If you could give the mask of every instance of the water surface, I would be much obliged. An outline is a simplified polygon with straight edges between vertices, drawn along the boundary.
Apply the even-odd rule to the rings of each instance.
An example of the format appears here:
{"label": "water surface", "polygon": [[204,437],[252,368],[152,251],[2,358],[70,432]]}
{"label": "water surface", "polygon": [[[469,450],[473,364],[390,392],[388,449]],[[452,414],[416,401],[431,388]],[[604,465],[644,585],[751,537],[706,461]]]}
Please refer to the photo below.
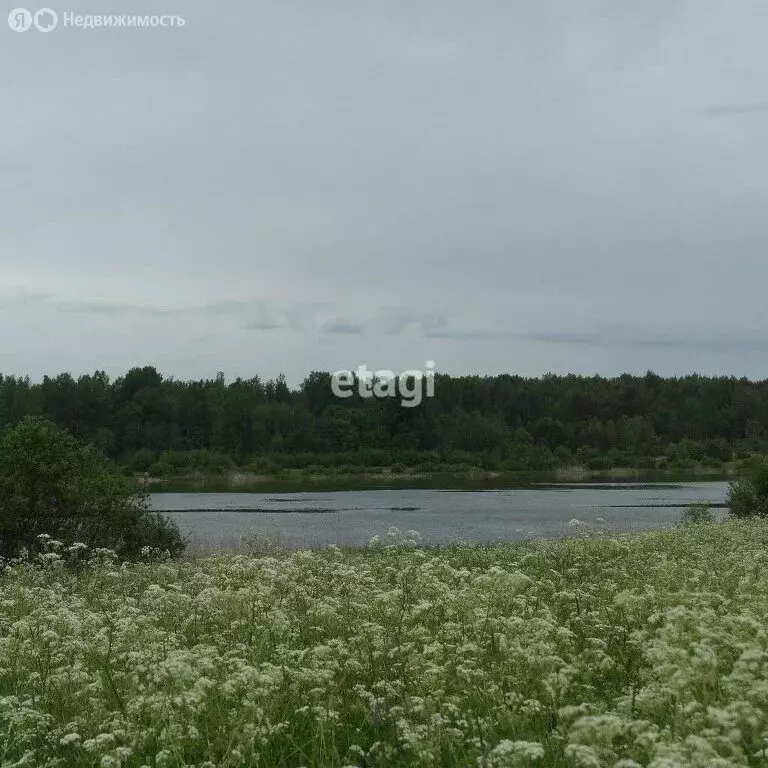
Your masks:
{"label": "water surface", "polygon": [[686,506],[698,501],[709,501],[721,515],[728,486],[726,482],[673,483],[544,484],[525,488],[476,491],[409,489],[289,493],[152,493],[152,508],[167,513],[196,544],[206,548],[235,547],[244,534],[255,533],[265,536],[288,548],[366,544],[373,536],[385,534],[392,525],[404,531],[417,530],[426,544],[511,541],[535,537],[557,537],[567,534],[569,520],[575,519],[606,530],[639,530],[657,528],[675,523]]}

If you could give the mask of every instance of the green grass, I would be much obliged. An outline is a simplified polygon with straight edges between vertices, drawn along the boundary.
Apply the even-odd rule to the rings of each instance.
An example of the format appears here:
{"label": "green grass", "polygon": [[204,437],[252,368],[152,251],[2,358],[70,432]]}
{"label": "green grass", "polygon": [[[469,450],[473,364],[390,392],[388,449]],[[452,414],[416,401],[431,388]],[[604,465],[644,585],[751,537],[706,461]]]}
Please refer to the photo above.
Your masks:
{"label": "green grass", "polygon": [[108,562],[70,570],[51,554],[46,565],[15,565],[0,576],[0,766],[489,766],[680,767],[765,766],[768,731],[768,522],[730,522],[647,534],[585,538],[497,547],[459,547],[431,550],[403,547],[213,557],[195,561],[117,566]]}

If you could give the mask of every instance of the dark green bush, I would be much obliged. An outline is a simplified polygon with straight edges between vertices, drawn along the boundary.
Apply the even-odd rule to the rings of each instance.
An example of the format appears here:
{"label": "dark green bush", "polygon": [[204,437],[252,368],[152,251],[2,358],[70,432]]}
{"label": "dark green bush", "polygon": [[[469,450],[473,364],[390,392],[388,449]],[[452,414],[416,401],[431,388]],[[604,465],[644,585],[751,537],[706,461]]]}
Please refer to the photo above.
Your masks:
{"label": "dark green bush", "polygon": [[167,462],[163,461],[157,461],[149,467],[148,473],[151,477],[164,479],[165,478],[169,478],[173,476],[175,472],[175,468]]}
{"label": "dark green bush", "polygon": [[131,471],[143,473],[149,471],[151,466],[157,461],[158,457],[157,451],[146,449],[139,449],[131,454],[123,457],[122,458],[123,463],[129,467]]}
{"label": "dark green bush", "polygon": [[745,462],[736,479],[730,484],[727,501],[732,515],[739,518],[760,517],[768,517],[768,463],[763,459],[752,459]]}
{"label": "dark green bush", "polygon": [[149,509],[147,492],[136,481],[121,474],[117,467],[92,446],[83,444],[70,434],[44,419],[31,416],[5,432],[0,439],[0,556],[13,556],[19,549],[31,547],[39,535],[47,534],[66,543],[82,542],[90,547],[112,548],[121,557],[132,558],[138,556],[144,547],[159,548],[177,556],[183,551],[184,542],[174,523]]}

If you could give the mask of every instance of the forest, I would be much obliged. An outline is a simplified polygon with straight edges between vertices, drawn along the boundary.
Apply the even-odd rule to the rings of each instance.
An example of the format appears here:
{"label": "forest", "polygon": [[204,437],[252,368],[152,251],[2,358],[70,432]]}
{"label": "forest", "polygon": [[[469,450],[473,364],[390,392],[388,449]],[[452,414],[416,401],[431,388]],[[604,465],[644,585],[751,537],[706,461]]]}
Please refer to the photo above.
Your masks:
{"label": "forest", "polygon": [[288,468],[325,468],[352,473],[372,467],[415,468],[426,471],[482,469],[508,471],[547,470],[559,467],[582,466],[597,470],[618,467],[649,469],[713,467],[757,453],[768,453],[768,381],[694,375],[667,379],[648,371],[644,376],[621,375],[615,378],[547,375],[533,379],[514,375],[453,377],[437,374],[434,398],[425,398],[418,408],[403,408],[396,399],[350,397],[342,400],[332,395],[330,373],[312,372],[295,390],[289,387],[284,376],[269,381],[256,377],[227,381],[221,372],[210,380],[178,381],[146,365],[111,381],[104,371],[77,377],[64,373],[33,383],[27,378],[0,375],[0,427],[7,428],[27,416],[44,416],[120,463],[126,471],[165,476],[199,471],[225,472],[238,468],[273,474]]}

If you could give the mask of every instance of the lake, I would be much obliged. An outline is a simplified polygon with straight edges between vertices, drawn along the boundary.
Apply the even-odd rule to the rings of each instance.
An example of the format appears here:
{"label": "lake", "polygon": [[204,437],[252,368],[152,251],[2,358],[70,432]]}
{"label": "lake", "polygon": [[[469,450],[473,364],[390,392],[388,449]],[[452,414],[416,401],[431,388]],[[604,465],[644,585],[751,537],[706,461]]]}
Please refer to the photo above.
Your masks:
{"label": "lake", "polygon": [[514,489],[470,491],[403,489],[293,493],[288,494],[219,492],[155,493],[151,495],[152,508],[169,515],[200,549],[235,548],[244,534],[265,535],[287,549],[341,545],[365,545],[375,535],[384,536],[390,527],[418,531],[426,545],[465,542],[483,543],[563,536],[568,532],[570,520],[576,518],[594,529],[618,531],[653,529],[674,524],[687,505],[700,501],[710,501],[718,515],[725,515],[724,503],[728,486],[727,482],[543,484]]}

